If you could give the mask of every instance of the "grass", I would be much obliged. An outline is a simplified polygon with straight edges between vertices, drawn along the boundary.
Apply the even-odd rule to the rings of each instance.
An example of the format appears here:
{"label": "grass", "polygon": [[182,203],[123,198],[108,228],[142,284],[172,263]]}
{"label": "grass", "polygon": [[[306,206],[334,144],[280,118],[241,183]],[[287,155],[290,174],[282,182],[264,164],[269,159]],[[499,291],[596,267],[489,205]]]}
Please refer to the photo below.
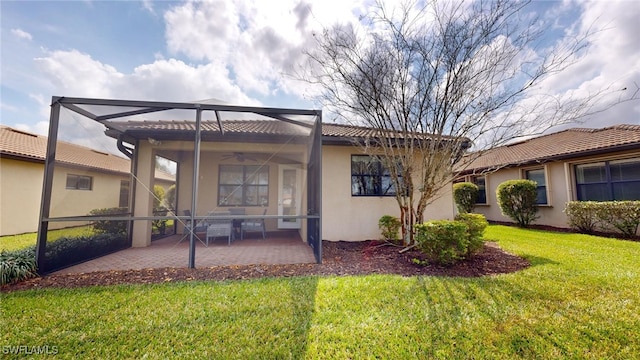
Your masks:
{"label": "grass", "polygon": [[[0,250],[16,250],[28,247],[36,244],[37,238],[37,233],[33,232],[34,233],[27,233],[15,235],[0,236]],[[49,231],[49,240],[54,241],[62,237],[77,237],[87,235],[91,235],[93,231],[91,226],[80,226],[78,227],[67,228]]]}
{"label": "grass", "polygon": [[489,226],[486,238],[498,241],[502,248],[531,260],[532,267],[518,273],[480,278],[406,277],[387,275],[279,278],[222,282],[193,282],[70,289],[48,289],[2,294],[0,328],[11,330],[0,333],[1,346],[55,346],[59,358],[72,358],[89,355],[99,358],[303,358],[307,359],[360,358],[508,359],[521,358],[602,359],[628,359],[640,357],[640,243],[582,235],[526,230],[500,226]]}

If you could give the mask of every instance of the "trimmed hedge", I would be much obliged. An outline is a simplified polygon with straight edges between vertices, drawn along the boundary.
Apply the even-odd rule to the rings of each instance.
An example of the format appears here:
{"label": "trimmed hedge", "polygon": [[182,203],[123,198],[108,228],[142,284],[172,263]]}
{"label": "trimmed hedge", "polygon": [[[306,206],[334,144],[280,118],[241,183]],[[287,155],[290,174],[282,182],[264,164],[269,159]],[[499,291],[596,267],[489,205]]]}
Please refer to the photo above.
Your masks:
{"label": "trimmed hedge", "polygon": [[455,203],[459,213],[471,213],[475,206],[478,197],[479,191],[478,186],[472,183],[468,182],[461,182],[453,185],[453,195]]}
{"label": "trimmed hedge", "polygon": [[484,231],[488,224],[485,217],[480,214],[460,214],[454,221],[446,220],[439,220],[426,222],[422,224],[418,224],[414,226],[416,232],[415,237],[417,248],[431,260],[443,265],[452,265],[459,261],[471,256],[480,250],[484,244],[483,235]]}
{"label": "trimmed hedge", "polygon": [[[94,222],[93,227],[95,231],[99,233],[110,234],[127,234],[127,221],[103,220],[99,220]],[[128,208],[124,207],[117,207],[113,208],[105,208],[95,209],[90,211],[89,215],[96,216],[107,216],[111,215],[115,216],[119,215],[121,216],[128,215]]]}
{"label": "trimmed hedge", "polygon": [[636,236],[640,225],[640,201],[609,201],[605,202],[585,201],[573,201],[567,203],[564,211],[568,218],[569,226],[582,232],[589,233],[594,233],[595,231],[612,232],[617,232],[627,237],[631,237]]}
{"label": "trimmed hedge", "polygon": [[455,220],[463,222],[467,225],[468,228],[467,233],[469,242],[467,254],[466,255],[467,257],[476,253],[482,249],[484,244],[484,240],[483,236],[485,230],[488,225],[488,221],[486,220],[485,216],[481,214],[468,213],[466,214],[458,214],[455,219]]}
{"label": "trimmed hedge", "polygon": [[502,214],[511,218],[521,227],[526,227],[532,222],[538,218],[537,214],[538,208],[536,204],[537,194],[537,187],[536,182],[529,180],[509,180],[500,184],[496,190],[498,201]]}
{"label": "trimmed hedge", "polygon": [[95,234],[97,235],[75,237],[71,238],[61,238],[52,242],[48,242],[45,251],[45,256],[44,269],[39,269],[44,273],[67,267],[75,264],[101,256],[129,247],[126,235],[118,234]]}

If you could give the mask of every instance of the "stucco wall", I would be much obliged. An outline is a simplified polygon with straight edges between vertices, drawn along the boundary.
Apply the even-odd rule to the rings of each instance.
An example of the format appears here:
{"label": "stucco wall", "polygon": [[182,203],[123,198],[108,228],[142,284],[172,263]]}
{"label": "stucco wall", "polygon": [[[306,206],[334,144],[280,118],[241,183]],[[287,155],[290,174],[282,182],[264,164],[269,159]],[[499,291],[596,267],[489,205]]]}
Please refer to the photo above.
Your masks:
{"label": "stucco wall", "polygon": [[[0,235],[10,235],[37,231],[40,211],[44,164],[10,159],[1,159],[0,184]],[[101,173],[85,169],[57,166],[54,171],[50,217],[58,217],[87,215],[92,209],[118,206],[120,190],[120,181],[129,179],[125,175]],[[93,177],[92,190],[74,190],[66,189],[66,174],[85,175]],[[51,222],[50,229],[60,228],[83,224],[68,222]]]}
{"label": "stucco wall", "polygon": [[44,165],[39,163],[28,162],[3,158],[0,159],[0,235],[8,235],[37,231],[40,208],[42,183],[43,179]]}
{"label": "stucco wall", "polygon": [[[333,241],[359,241],[379,238],[378,219],[384,215],[399,216],[399,210],[396,200],[392,197],[362,196],[351,196],[351,155],[362,153],[357,148],[350,146],[323,146],[322,179],[322,239]],[[453,203],[450,185],[445,192],[428,207],[425,213],[425,220],[440,219],[451,219],[454,214]]]}

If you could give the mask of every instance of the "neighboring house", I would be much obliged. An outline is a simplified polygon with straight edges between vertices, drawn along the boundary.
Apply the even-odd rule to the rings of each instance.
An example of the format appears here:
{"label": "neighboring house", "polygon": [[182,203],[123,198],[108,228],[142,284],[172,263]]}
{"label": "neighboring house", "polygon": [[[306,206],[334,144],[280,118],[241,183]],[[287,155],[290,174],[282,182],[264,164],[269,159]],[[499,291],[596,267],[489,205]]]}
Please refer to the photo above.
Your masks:
{"label": "neighboring house", "polygon": [[499,221],[512,221],[502,215],[496,199],[496,188],[504,181],[515,179],[529,179],[537,182],[538,192],[539,219],[534,223],[559,227],[568,227],[567,218],[563,211],[568,201],[576,201],[640,200],[640,125],[618,125],[599,129],[574,128],[538,137],[496,148],[480,156],[463,174],[463,180],[477,184],[481,191],[475,211],[484,214],[488,220]]}
{"label": "neighboring house", "polygon": [[[54,187],[59,190],[52,199],[52,211],[55,216],[61,217],[87,213],[96,208],[127,207],[129,200],[129,193],[131,161],[126,158],[59,141],[57,155],[60,165],[56,169],[54,180]],[[43,187],[44,164],[47,142],[46,137],[0,125],[0,236],[24,233],[37,231]],[[175,177],[165,172],[156,171],[155,184],[167,189],[175,182]],[[59,227],[69,226],[69,223],[59,223]]]}

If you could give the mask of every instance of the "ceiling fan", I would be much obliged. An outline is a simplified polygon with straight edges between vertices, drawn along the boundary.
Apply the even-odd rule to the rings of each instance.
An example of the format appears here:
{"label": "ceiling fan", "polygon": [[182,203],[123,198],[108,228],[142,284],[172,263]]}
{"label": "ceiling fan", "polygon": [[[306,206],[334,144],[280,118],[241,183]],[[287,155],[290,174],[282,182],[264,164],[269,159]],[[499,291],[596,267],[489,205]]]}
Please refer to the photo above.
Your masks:
{"label": "ceiling fan", "polygon": [[239,162],[243,162],[246,160],[253,161],[257,161],[257,159],[246,154],[242,152],[233,152],[233,153],[225,155],[222,156],[222,160],[225,160],[234,159]]}

